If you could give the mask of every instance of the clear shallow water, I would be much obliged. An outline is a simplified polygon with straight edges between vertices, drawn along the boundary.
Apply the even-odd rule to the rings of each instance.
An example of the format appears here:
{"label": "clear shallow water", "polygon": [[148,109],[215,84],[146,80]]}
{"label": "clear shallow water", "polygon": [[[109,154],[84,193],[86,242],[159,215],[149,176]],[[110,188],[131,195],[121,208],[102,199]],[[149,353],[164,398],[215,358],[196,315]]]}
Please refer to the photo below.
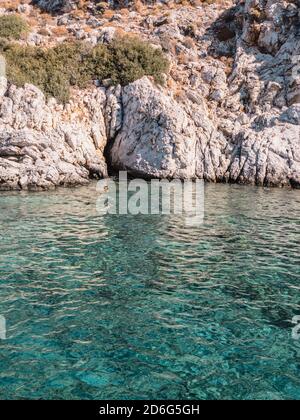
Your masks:
{"label": "clear shallow water", "polygon": [[242,186],[206,185],[206,215],[204,225],[198,228],[185,227],[180,218],[172,216],[98,216],[95,210],[96,193],[94,184],[88,187],[45,193],[0,195],[0,314],[7,318],[7,341],[0,341],[0,399],[33,398],[114,399],[118,398],[271,399],[300,399],[300,342],[292,339],[292,318],[300,312],[299,252],[300,230],[300,191],[268,190]]}

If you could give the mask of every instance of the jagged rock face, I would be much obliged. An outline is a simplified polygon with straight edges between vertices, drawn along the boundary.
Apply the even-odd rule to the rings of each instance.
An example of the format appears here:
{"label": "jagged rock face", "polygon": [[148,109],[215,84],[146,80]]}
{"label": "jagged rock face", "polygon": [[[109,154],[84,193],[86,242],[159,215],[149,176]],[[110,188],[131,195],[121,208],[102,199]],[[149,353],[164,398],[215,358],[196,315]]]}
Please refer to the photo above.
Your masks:
{"label": "jagged rock face", "polygon": [[280,48],[286,41],[289,36],[294,35],[299,31],[299,25],[300,21],[299,10],[300,3],[299,0],[292,0],[288,1],[278,0],[246,0],[244,8],[244,18],[245,22],[243,30],[243,40],[258,46],[262,52],[276,54]]}
{"label": "jagged rock face", "polygon": [[[228,78],[216,61],[200,66],[202,83],[195,83],[196,89],[192,87],[187,91],[184,104],[179,105],[168,99],[172,106],[162,106],[163,100],[157,102],[156,109],[171,118],[171,122],[163,127],[163,135],[157,135],[157,130],[152,128],[152,135],[149,128],[155,126],[155,120],[145,121],[145,106],[155,106],[150,97],[163,97],[162,93],[140,92],[140,85],[132,85],[125,96],[125,124],[114,145],[113,152],[113,161],[116,165],[130,170],[162,177],[171,176],[171,170],[166,170],[164,157],[173,163],[170,167],[176,176],[196,176],[211,181],[235,182],[274,186],[292,185],[299,186],[300,176],[300,99],[299,95],[300,73],[299,5],[297,1],[287,3],[280,0],[264,1],[249,0],[239,4],[239,10],[235,9],[238,22],[235,28],[231,25],[227,32],[236,33],[235,59],[233,71]],[[191,128],[189,133],[174,127],[182,118],[189,120],[185,125]],[[185,174],[181,169],[182,160],[173,158],[178,149],[181,153],[180,157],[187,163],[188,170]],[[171,147],[166,147],[166,152],[155,154],[154,150],[164,150],[166,137]],[[191,146],[187,154],[185,148],[177,149],[177,144]],[[197,81],[197,71],[192,77]],[[227,12],[224,18],[229,21]],[[153,115],[152,111],[148,111],[148,115]],[[141,110],[141,117],[136,116]],[[241,27],[239,21],[242,17]],[[226,42],[228,37],[223,37]]]}
{"label": "jagged rock face", "polygon": [[[180,98],[170,89],[157,87],[146,77],[124,88],[97,88],[76,94],[71,102],[64,108],[52,102],[46,103],[41,93],[33,87],[18,89],[0,80],[0,188],[48,188],[58,185],[86,182],[90,176],[103,176],[107,174],[104,153],[113,170],[126,169],[132,174],[147,177],[202,178],[214,182],[234,182],[273,186],[300,186],[300,49],[299,0],[248,0],[236,2],[235,6],[224,11],[219,4],[197,7],[197,13],[202,23],[194,36],[195,49],[183,46],[185,37],[183,33],[190,24],[191,10],[175,10],[168,19],[147,20],[146,25],[156,41],[168,35],[169,41],[175,39],[177,47],[190,57],[187,65],[176,63],[176,53],[169,53],[173,64],[171,81],[181,88]],[[228,72],[228,56],[232,62]]]}
{"label": "jagged rock face", "polygon": [[106,98],[102,90],[98,89],[86,93],[84,97],[68,105],[65,109],[52,100],[47,103],[41,91],[32,85],[27,85],[23,88],[8,87],[6,79],[1,78],[0,87],[0,190],[21,189],[48,189],[61,185],[75,185],[87,183],[90,177],[102,177],[107,175],[107,169],[103,154],[106,143],[106,128],[102,112]]}
{"label": "jagged rock face", "polygon": [[248,107],[257,112],[259,107],[263,111],[272,112],[292,105],[300,103],[300,0],[292,0],[288,2],[280,0],[246,0],[243,12],[244,22],[242,34],[237,41],[236,67],[233,77],[230,81],[237,87],[243,82],[249,94]]}
{"label": "jagged rock face", "polygon": [[156,88],[146,77],[124,88],[122,97],[123,117],[122,129],[116,138],[111,152],[112,164],[114,168],[125,169],[140,175],[149,177],[172,178],[190,178],[195,176],[195,161],[196,131],[194,123],[180,106],[172,99]]}
{"label": "jagged rock face", "polygon": [[[236,133],[228,139],[215,128],[204,105],[193,99],[194,103],[178,104],[164,92],[156,88],[148,79],[144,78],[130,85],[123,90],[122,100],[123,120],[120,130],[114,141],[111,153],[112,163],[115,169],[124,169],[135,175],[164,178],[201,178],[215,182],[236,182],[270,186],[299,185],[300,163],[300,125],[285,122],[285,118],[270,123],[269,127],[251,129],[251,127],[237,125]],[[299,114],[293,114],[296,119]]]}
{"label": "jagged rock face", "polygon": [[[198,69],[194,70],[191,77],[196,81],[186,92],[185,100],[181,105],[166,97],[166,93],[154,91],[148,83],[141,91],[141,82],[132,85],[124,94],[124,125],[114,144],[112,152],[114,164],[130,171],[157,176],[197,177],[216,182],[236,182],[271,186],[300,185],[300,46],[299,1],[263,0],[249,0],[239,3],[237,8],[224,14],[224,21],[228,23],[230,14],[236,19],[236,26],[232,22],[227,32],[236,32],[234,66],[231,75],[227,77],[218,61],[200,62],[200,80]],[[157,122],[157,115],[163,115],[169,123],[161,127]],[[221,22],[219,28],[226,29],[228,25]],[[188,130],[182,129],[183,119]],[[182,165],[187,165],[188,170],[184,171]],[[218,39],[221,32],[216,32]],[[228,37],[223,37],[225,43]]]}

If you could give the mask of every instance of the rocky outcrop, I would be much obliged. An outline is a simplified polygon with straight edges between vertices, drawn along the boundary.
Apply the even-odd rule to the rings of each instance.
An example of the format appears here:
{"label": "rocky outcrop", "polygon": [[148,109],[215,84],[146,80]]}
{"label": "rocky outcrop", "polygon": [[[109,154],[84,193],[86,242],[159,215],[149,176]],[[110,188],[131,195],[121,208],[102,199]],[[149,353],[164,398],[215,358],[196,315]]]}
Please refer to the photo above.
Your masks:
{"label": "rocky outcrop", "polygon": [[[220,128],[228,138],[233,140],[233,149],[229,171],[225,178],[233,181],[255,183],[261,185],[299,185],[300,165],[299,159],[300,137],[300,26],[300,0],[286,2],[281,0],[247,0],[243,3],[238,1],[239,8],[236,12],[236,41],[233,71],[227,80],[228,95],[221,103],[221,109],[216,113],[220,119]],[[238,110],[238,119],[232,117],[232,111]]]}
{"label": "rocky outcrop", "polygon": [[217,130],[208,116],[208,110],[198,97],[191,98],[197,103],[179,104],[171,97],[153,85],[148,79],[144,78],[124,88],[122,97],[123,119],[122,126],[114,141],[111,153],[113,168],[124,169],[133,174],[148,177],[171,178],[203,178],[209,181],[234,182],[274,186],[290,185],[295,186],[299,184],[300,164],[300,125],[285,121],[285,116],[271,122],[267,127],[263,121],[263,127],[238,124],[232,136],[226,137],[221,131]]}
{"label": "rocky outcrop", "polygon": [[48,12],[55,13],[59,12],[64,13],[70,12],[72,10],[77,7],[78,1],[79,0],[33,0],[33,3],[37,5],[42,9]]}
{"label": "rocky outcrop", "polygon": [[128,170],[133,173],[146,177],[173,178],[190,178],[195,176],[195,163],[196,133],[195,126],[193,122],[179,104],[156,87],[146,77],[124,88],[122,97],[123,119],[122,127],[114,142],[111,152],[112,164],[114,168]]}
{"label": "rocky outcrop", "polygon": [[42,92],[34,86],[26,84],[24,88],[17,88],[12,85],[8,87],[6,79],[1,78],[0,85],[0,190],[21,189],[48,189],[61,185],[67,186],[84,184],[92,177],[103,177],[107,175],[107,168],[103,154],[107,139],[106,134],[106,128],[102,112],[106,99],[102,89],[94,89],[66,106],[58,105],[54,99],[46,101]]}
{"label": "rocky outcrop", "polygon": [[[0,189],[29,188],[50,188],[57,185],[69,185],[86,182],[91,176],[102,177],[107,175],[106,160],[112,170],[125,169],[133,175],[164,178],[201,178],[214,182],[233,182],[272,186],[300,187],[300,0],[246,0],[233,3],[228,1],[227,9],[217,4],[199,6],[192,15],[190,9],[177,8],[164,18],[147,16],[138,28],[135,21],[130,28],[141,31],[154,43],[160,43],[168,53],[172,66],[168,87],[158,87],[146,77],[123,88],[93,88],[84,92],[75,92],[72,101],[64,107],[51,100],[46,101],[41,92],[31,85],[21,89],[7,85],[5,80],[0,83]],[[104,39],[99,31],[98,42]],[[192,25],[196,19],[201,25]],[[121,23],[122,17],[113,18]]]}
{"label": "rocky outcrop", "polygon": [[217,56],[225,54],[229,43],[234,56],[233,71],[227,76],[221,62],[208,57],[193,66],[189,85],[179,103],[145,81],[139,81],[125,89],[123,94],[124,124],[115,141],[112,151],[112,161],[115,166],[146,176],[171,177],[199,177],[210,181],[235,182],[273,186],[299,186],[300,176],[300,37],[299,0],[287,3],[280,0],[248,0],[239,3],[233,10],[227,10],[205,35],[210,37],[212,47],[217,40],[217,51],[210,51]]}

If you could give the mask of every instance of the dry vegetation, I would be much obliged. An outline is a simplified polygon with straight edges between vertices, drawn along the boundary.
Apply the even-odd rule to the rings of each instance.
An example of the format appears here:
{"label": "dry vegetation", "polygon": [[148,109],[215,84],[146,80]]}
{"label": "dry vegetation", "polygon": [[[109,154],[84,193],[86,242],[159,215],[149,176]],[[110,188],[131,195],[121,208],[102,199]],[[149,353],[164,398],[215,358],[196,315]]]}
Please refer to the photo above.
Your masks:
{"label": "dry vegetation", "polygon": [[[169,62],[161,50],[133,36],[123,35],[121,31],[109,45],[99,44],[93,47],[83,42],[63,42],[51,48],[42,48],[34,46],[22,45],[10,40],[19,39],[26,25],[18,16],[10,15],[8,21],[14,25],[1,25],[0,53],[5,57],[7,64],[7,72],[9,80],[20,87],[26,83],[33,83],[42,89],[47,96],[54,96],[61,102],[69,101],[70,86],[76,86],[82,88],[86,87],[89,82],[96,79],[102,81],[109,78],[111,84],[117,84],[126,85],[146,75],[152,76],[157,83],[163,83],[163,73],[168,72]],[[58,27],[61,35],[65,32],[65,27]]]}
{"label": "dry vegetation", "polygon": [[0,38],[19,40],[24,36],[26,35],[29,30],[29,26],[28,25],[20,16],[16,15],[12,14],[14,15],[6,15],[0,16]]}

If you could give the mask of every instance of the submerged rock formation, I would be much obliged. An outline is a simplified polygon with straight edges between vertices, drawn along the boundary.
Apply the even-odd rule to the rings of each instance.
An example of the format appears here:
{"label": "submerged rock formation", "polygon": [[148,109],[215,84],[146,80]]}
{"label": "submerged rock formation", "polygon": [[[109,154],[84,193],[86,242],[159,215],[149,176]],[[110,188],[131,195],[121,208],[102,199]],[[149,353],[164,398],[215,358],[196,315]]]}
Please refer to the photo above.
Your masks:
{"label": "submerged rock formation", "polygon": [[[144,32],[168,48],[172,67],[168,88],[158,87],[147,77],[122,88],[97,88],[75,93],[71,102],[64,107],[51,100],[47,101],[38,89],[28,85],[23,88],[7,86],[4,78],[0,84],[0,189],[33,188],[48,188],[58,185],[69,185],[86,182],[90,176],[107,176],[106,159],[113,170],[124,169],[135,175],[166,178],[201,178],[215,182],[234,182],[273,186],[300,187],[300,0],[244,0],[226,8],[216,5],[201,5],[196,10],[197,17],[204,23],[197,29],[191,26],[191,12],[184,9],[175,10],[168,18],[158,22],[149,18],[141,23]],[[172,39],[176,42],[176,48],[189,57],[187,62],[172,53]],[[188,29],[189,45],[184,35]],[[182,89],[178,95],[178,85]]]}

